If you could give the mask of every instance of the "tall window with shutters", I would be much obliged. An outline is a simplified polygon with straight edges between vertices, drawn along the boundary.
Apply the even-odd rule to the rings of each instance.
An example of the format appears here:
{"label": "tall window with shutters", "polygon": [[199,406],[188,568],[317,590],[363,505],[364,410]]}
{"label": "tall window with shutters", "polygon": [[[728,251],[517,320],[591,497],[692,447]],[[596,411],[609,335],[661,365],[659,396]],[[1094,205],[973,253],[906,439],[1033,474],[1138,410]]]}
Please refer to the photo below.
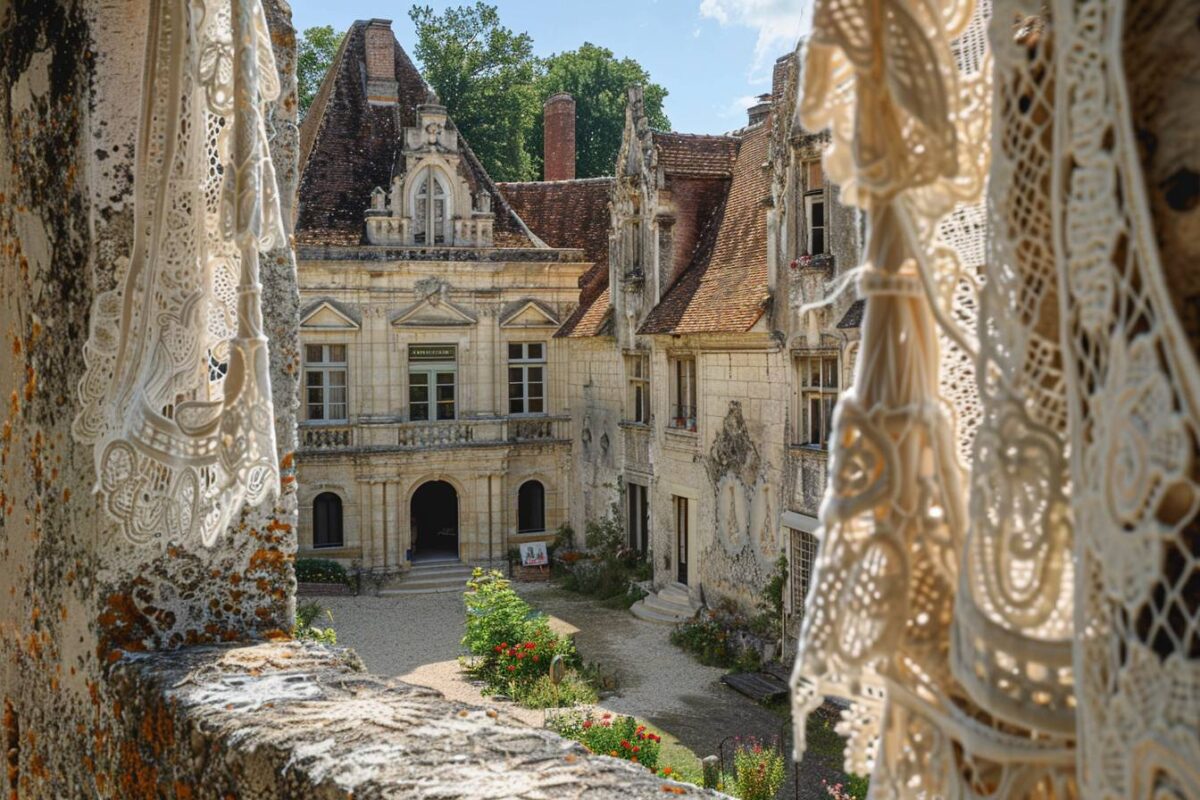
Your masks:
{"label": "tall window with shutters", "polygon": [[797,360],[799,394],[798,425],[796,444],[824,450],[829,448],[833,411],[839,396],[839,359],[835,352],[800,356]]}
{"label": "tall window with shutters", "polygon": [[628,391],[626,409],[626,420],[640,424],[649,424],[650,416],[649,355],[642,353],[636,353],[625,356]]}
{"label": "tall window with shutters", "polygon": [[671,428],[693,432],[697,430],[696,360],[693,356],[672,358],[669,360],[670,382],[670,413],[668,419]]}
{"label": "tall window with shutters", "polygon": [[310,421],[343,422],[348,420],[347,384],[347,345],[335,344],[309,344],[305,346],[305,363],[304,370],[306,418]]}

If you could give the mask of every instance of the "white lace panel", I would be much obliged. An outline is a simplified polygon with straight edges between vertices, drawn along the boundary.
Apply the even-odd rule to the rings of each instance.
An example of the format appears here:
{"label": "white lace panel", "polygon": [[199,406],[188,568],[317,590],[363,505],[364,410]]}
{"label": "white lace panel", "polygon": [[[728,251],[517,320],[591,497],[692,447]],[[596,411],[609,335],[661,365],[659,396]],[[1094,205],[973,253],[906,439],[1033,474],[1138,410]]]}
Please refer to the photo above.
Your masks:
{"label": "white lace panel", "polygon": [[277,95],[279,88],[265,18],[257,0],[174,0],[151,5],[136,164],[133,248],[116,288],[96,296],[84,355],[88,366],[80,386],[82,408],[73,426],[77,439],[93,445],[102,507],[134,542],[194,536],[211,545],[245,504],[258,504],[279,490],[266,336],[262,332],[257,251],[285,241],[261,105]]}
{"label": "white lace panel", "polygon": [[[1197,11],[1195,3],[1069,1],[1055,2],[1058,118],[1064,170],[1057,199],[1058,274],[1063,295],[1063,356],[1070,403],[1071,465],[1076,534],[1078,642],[1075,649],[1082,784],[1087,798],[1200,798],[1200,367],[1171,291],[1195,282],[1195,260],[1162,261],[1160,247],[1173,248],[1188,229],[1169,208],[1152,209],[1139,150],[1151,167],[1174,154],[1195,159],[1196,106],[1168,108],[1157,118],[1141,119],[1136,137],[1132,115],[1170,89],[1152,66],[1157,59],[1195,60],[1195,41],[1175,38],[1195,33]],[[1143,80],[1141,86],[1127,84],[1126,72]],[[1195,87],[1195,66],[1183,78]]]}
{"label": "white lace panel", "polygon": [[998,0],[991,26],[995,70],[994,119],[991,156],[987,282],[981,288],[978,313],[980,426],[976,433],[971,469],[970,522],[955,606],[952,659],[956,676],[981,708],[1019,728],[1047,736],[1071,737],[1075,726],[1071,647],[1073,635],[1070,514],[1068,510],[1065,397],[1058,337],[1059,319],[1050,189],[1053,177],[1053,52],[1050,28],[1036,1]]}

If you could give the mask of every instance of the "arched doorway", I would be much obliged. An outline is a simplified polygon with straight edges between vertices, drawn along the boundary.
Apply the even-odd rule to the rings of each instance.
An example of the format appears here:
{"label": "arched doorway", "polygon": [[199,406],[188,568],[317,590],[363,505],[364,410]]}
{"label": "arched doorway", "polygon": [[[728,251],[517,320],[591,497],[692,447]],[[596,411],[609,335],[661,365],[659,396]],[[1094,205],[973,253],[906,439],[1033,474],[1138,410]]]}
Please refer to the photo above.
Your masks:
{"label": "arched doorway", "polygon": [[412,561],[458,558],[458,496],[453,486],[445,481],[437,480],[423,483],[413,495],[410,508],[413,548]]}

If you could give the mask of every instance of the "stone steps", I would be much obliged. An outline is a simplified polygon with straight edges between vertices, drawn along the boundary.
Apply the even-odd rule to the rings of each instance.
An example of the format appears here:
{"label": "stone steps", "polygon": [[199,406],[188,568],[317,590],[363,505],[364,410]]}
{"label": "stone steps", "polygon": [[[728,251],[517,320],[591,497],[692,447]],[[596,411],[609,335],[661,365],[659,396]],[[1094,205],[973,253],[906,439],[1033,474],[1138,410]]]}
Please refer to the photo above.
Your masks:
{"label": "stone steps", "polygon": [[674,625],[694,617],[699,607],[690,600],[686,587],[678,584],[671,584],[656,593],[651,593],[633,605],[630,610],[637,618],[663,625]]}
{"label": "stone steps", "polygon": [[410,570],[379,591],[379,595],[386,596],[441,593],[446,592],[461,592],[465,590],[465,585],[472,575],[472,567],[456,560],[425,562],[415,564]]}

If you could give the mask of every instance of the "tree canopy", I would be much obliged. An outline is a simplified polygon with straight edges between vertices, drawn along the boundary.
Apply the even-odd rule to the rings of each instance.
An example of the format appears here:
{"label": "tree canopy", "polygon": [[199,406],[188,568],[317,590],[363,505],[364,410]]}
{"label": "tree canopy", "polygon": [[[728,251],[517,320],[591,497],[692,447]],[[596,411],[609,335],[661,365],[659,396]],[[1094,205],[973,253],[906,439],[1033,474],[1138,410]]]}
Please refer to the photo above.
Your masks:
{"label": "tree canopy", "polygon": [[296,65],[298,98],[301,117],[306,113],[312,102],[345,34],[337,32],[330,25],[312,27],[304,30],[297,46],[297,61]]}
{"label": "tree canopy", "polygon": [[[662,106],[668,90],[651,81],[648,72],[633,58],[618,59],[611,50],[586,42],[576,50],[555,54],[544,60],[537,84],[537,96],[541,101],[558,92],[569,92],[576,100],[576,173],[578,177],[593,177],[613,174],[624,125],[627,90],[632,85],[644,86],[644,106],[651,128],[665,131],[671,126]],[[541,171],[544,117],[538,114],[530,137],[531,155]]]}
{"label": "tree canopy", "polygon": [[526,33],[517,34],[500,24],[497,8],[480,2],[471,5],[448,9],[437,15],[430,6],[415,6],[408,12],[417,29],[416,57],[423,67],[423,75],[493,179],[504,181],[530,180],[535,172],[525,141],[540,110],[535,88],[538,66],[531,37]]}
{"label": "tree canopy", "polygon": [[648,72],[633,58],[618,59],[611,50],[586,42],[580,48],[539,59],[533,54],[533,39],[526,33],[517,34],[501,24],[497,7],[478,2],[435,14],[430,7],[415,6],[409,11],[417,33],[416,57],[427,80],[493,179],[508,181],[533,180],[542,175],[543,122],[542,102],[555,92],[567,91],[576,99],[576,173],[580,178],[612,174],[623,131],[626,90],[630,85],[644,85],[645,107],[653,128],[666,129],[670,124],[663,110],[666,89],[650,81]]}

